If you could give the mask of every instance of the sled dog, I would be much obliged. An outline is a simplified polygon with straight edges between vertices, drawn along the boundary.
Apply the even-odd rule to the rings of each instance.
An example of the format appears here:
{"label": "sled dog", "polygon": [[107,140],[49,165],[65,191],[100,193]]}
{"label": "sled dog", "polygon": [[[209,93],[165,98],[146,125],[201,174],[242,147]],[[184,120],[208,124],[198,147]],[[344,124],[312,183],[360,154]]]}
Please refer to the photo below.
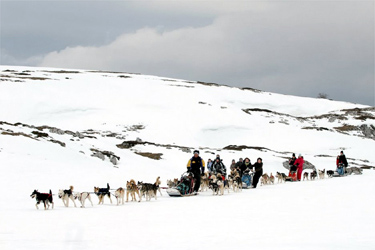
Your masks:
{"label": "sled dog", "polygon": [[281,183],[284,181],[285,183],[286,175],[284,173],[280,173],[278,172],[277,171],[276,176],[278,180],[278,183],[282,182]]}
{"label": "sled dog", "polygon": [[303,177],[303,182],[305,179],[308,180],[308,174],[309,176],[308,172],[304,172]]}
{"label": "sled dog", "polygon": [[124,204],[125,190],[121,187],[119,187],[115,192],[115,196],[117,201],[117,205],[121,204],[119,203]]}
{"label": "sled dog", "polygon": [[268,173],[267,175],[266,173],[262,175],[261,178],[261,185],[267,185],[269,182],[269,178]]}
{"label": "sled dog", "polygon": [[327,176],[329,177],[333,177],[334,171],[332,170],[327,170]]}
{"label": "sled dog", "polygon": [[90,193],[86,192],[77,192],[75,193],[74,194],[74,199],[78,199],[79,200],[81,204],[81,208],[85,208],[85,202],[87,198],[90,202],[93,207],[93,204],[91,198]]}
{"label": "sled dog", "polygon": [[269,180],[269,184],[274,184],[275,180],[275,177],[271,174],[273,173],[270,173]]}
{"label": "sled dog", "polygon": [[202,192],[207,190],[209,185],[209,173],[207,172],[205,172],[203,176],[202,175],[201,180],[200,191],[202,191]]}
{"label": "sled dog", "polygon": [[211,190],[212,188],[213,194],[214,195],[223,195],[224,193],[224,182],[220,173],[217,176],[213,175],[212,174],[210,178],[210,182],[209,186]]}
{"label": "sled dog", "polygon": [[217,179],[215,175],[211,175],[210,178],[209,184],[209,188],[213,191],[213,195],[218,194],[219,188],[217,184]]}
{"label": "sled dog", "polygon": [[69,189],[65,189],[65,190],[60,189],[58,192],[58,196],[61,200],[62,199],[64,206],[67,207],[69,206],[69,201],[70,199],[73,203],[75,208],[76,206],[76,204],[74,200],[73,191],[73,186],[70,186]]}
{"label": "sled dog", "polygon": [[155,184],[157,186],[157,190],[158,190],[161,196],[162,196],[161,189],[160,188],[161,180],[160,182],[160,177],[157,177]]}
{"label": "sled dog", "polygon": [[94,193],[98,196],[99,200],[99,203],[97,204],[104,204],[104,199],[105,195],[106,197],[107,195],[110,200],[111,204],[112,204],[111,194],[110,191],[110,187],[108,183],[107,184],[107,188],[104,188],[94,187]]}
{"label": "sled dog", "polygon": [[242,191],[242,184],[243,186],[242,181],[240,175],[238,172],[236,172],[234,177],[233,180],[233,188],[234,192]]}
{"label": "sled dog", "polygon": [[32,197],[30,198],[36,198],[36,205],[35,205],[37,209],[39,209],[38,206],[40,203],[41,202],[43,202],[45,210],[49,209],[51,203],[52,205],[52,209],[54,208],[54,204],[53,199],[52,192],[50,189],[49,193],[41,193],[37,191],[39,190],[34,190],[30,196]]}
{"label": "sled dog", "polygon": [[213,192],[213,195],[224,195],[224,183],[223,178],[220,173],[216,175],[212,175],[211,178],[212,181],[211,181],[210,185]]}
{"label": "sled dog", "polygon": [[319,174],[319,177],[320,179],[324,179],[325,173],[325,169],[321,170],[318,170]]}
{"label": "sled dog", "polygon": [[178,178],[174,178],[173,180],[167,180],[167,185],[169,188],[176,187],[178,184]]}
{"label": "sled dog", "polygon": [[317,176],[317,172],[318,171],[314,170],[310,173],[310,180],[315,180],[315,179]]}
{"label": "sled dog", "polygon": [[157,184],[160,177],[159,176],[154,184],[148,183],[138,182],[138,184],[137,184],[140,191],[140,202],[141,200],[143,195],[145,195],[146,199],[146,201],[150,201],[153,196],[157,201],[157,191],[159,187]]}
{"label": "sled dog", "polygon": [[136,183],[132,178],[130,181],[127,181],[126,188],[126,202],[128,202],[129,196],[130,195],[131,197],[131,201],[137,201],[135,194],[138,194],[139,201],[140,203],[140,196],[139,189]]}

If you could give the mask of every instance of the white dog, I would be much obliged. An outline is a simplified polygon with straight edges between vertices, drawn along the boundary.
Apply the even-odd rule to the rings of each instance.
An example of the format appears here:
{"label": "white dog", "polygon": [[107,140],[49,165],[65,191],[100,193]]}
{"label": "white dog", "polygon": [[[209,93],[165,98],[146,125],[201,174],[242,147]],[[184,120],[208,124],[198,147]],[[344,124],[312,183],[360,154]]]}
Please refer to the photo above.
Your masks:
{"label": "white dog", "polygon": [[75,203],[72,191],[73,191],[73,186],[70,186],[70,188],[65,190],[61,190],[61,188],[58,193],[58,197],[61,198],[64,204],[64,206],[68,207],[69,205],[69,198],[73,202],[75,207],[76,207],[76,203]]}
{"label": "white dog", "polygon": [[87,192],[83,192],[81,193],[77,192],[75,193],[74,194],[74,199],[78,199],[79,200],[81,204],[81,208],[85,208],[85,200],[88,199],[93,207],[93,202],[92,202],[90,194]]}
{"label": "white dog", "polygon": [[124,204],[125,190],[125,189],[121,187],[119,188],[115,191],[115,196],[117,200],[117,204],[118,206],[121,202],[122,206]]}

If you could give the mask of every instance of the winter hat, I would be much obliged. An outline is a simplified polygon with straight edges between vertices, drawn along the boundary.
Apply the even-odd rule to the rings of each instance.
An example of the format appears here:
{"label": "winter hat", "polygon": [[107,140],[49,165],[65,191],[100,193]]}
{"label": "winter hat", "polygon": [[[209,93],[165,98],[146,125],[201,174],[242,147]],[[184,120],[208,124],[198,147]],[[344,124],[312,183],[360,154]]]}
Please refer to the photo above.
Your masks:
{"label": "winter hat", "polygon": [[194,154],[199,154],[199,151],[198,150],[194,150]]}
{"label": "winter hat", "polygon": [[303,155],[299,154],[298,157],[301,157]]}

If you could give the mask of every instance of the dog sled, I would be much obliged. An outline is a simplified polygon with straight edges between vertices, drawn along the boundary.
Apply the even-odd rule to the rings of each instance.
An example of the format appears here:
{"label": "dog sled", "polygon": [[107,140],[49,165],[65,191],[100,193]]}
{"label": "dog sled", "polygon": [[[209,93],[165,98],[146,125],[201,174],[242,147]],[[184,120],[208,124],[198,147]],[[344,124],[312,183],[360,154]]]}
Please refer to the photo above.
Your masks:
{"label": "dog sled", "polygon": [[295,171],[291,171],[289,174],[289,176],[285,178],[285,181],[293,182],[297,181],[297,172]]}
{"label": "dog sled", "polygon": [[335,170],[332,176],[333,177],[342,177],[346,176],[345,171],[344,165],[345,164],[341,163],[337,166],[336,172]]}
{"label": "dog sled", "polygon": [[247,189],[251,188],[252,182],[252,178],[253,174],[250,174],[250,170],[246,169],[243,174],[242,177],[242,189]]}
{"label": "dog sled", "polygon": [[290,165],[289,168],[290,169],[289,174],[285,179],[285,181],[293,182],[297,181],[297,166],[293,165]]}
{"label": "dog sled", "polygon": [[181,178],[176,187],[173,187],[166,190],[167,194],[172,197],[180,197],[196,195],[199,193],[193,192],[194,188],[195,181],[194,178],[194,174],[190,172],[186,172],[181,175]]}

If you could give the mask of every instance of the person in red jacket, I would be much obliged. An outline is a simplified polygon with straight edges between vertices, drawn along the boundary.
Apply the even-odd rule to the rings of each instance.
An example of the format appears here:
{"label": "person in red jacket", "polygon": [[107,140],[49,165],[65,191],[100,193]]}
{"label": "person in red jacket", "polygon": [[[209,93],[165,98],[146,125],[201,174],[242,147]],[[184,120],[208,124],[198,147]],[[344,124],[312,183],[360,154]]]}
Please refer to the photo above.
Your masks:
{"label": "person in red jacket", "polygon": [[297,166],[297,180],[300,181],[301,181],[301,179],[303,168],[304,161],[303,156],[302,157],[300,153],[298,157],[293,164]]}

